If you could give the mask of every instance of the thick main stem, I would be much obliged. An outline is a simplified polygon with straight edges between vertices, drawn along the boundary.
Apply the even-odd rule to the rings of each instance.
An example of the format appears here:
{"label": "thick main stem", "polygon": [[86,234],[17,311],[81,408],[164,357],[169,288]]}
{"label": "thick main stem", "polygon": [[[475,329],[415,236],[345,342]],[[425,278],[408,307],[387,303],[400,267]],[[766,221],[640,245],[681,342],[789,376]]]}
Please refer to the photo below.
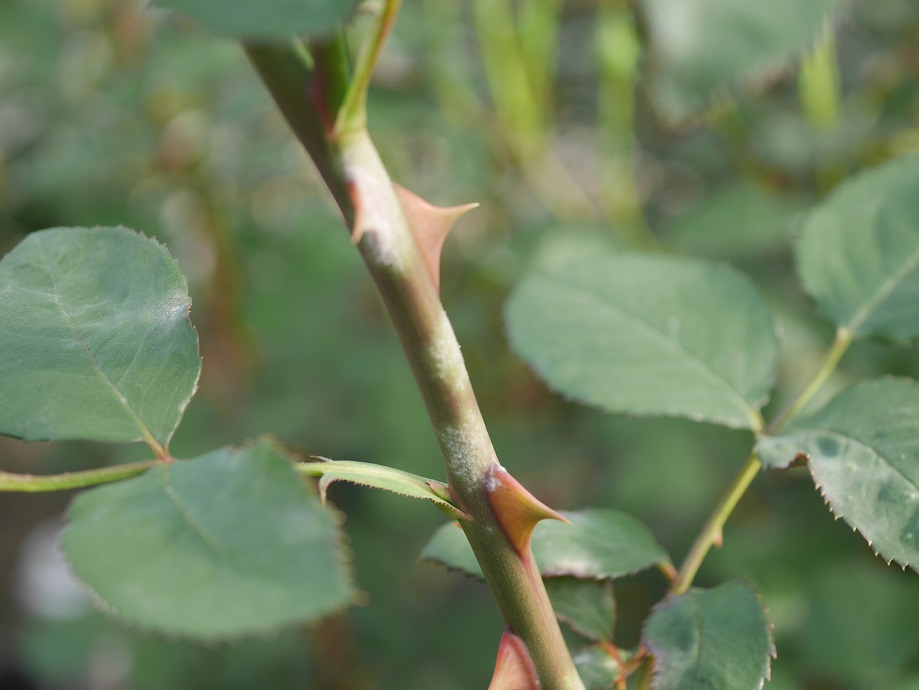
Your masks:
{"label": "thick main stem", "polygon": [[524,640],[544,688],[574,689],[583,687],[569,655],[531,553],[519,555],[505,537],[488,500],[490,478],[498,461],[475,397],[454,332],[412,237],[386,172],[367,133],[362,131],[345,136],[340,143],[346,174],[353,185],[355,222],[362,237],[358,247],[387,307],[423,397],[444,458],[449,485],[461,509],[474,518],[461,523],[508,627]]}
{"label": "thick main stem", "polygon": [[[508,540],[488,499],[494,488],[493,473],[500,467],[475,397],[454,332],[387,173],[366,130],[361,127],[327,131],[321,141],[316,138],[317,129],[310,119],[316,117],[317,100],[302,83],[314,77],[305,63],[297,67],[297,55],[248,46],[250,57],[293,129],[312,156],[319,153],[319,167],[385,303],[414,374],[441,447],[449,485],[459,507],[473,518],[461,523],[508,628],[525,642],[542,687],[548,690],[584,690],[572,661],[529,548],[521,555]],[[298,69],[302,70],[300,88],[293,88],[292,73]]]}

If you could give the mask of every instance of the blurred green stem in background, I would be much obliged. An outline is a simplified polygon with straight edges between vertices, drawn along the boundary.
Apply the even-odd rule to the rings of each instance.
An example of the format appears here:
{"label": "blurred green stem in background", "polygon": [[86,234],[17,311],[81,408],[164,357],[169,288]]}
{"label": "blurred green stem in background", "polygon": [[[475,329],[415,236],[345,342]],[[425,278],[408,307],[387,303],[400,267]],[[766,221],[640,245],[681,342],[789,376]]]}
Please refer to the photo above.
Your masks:
{"label": "blurred green stem in background", "polygon": [[598,91],[598,129],[601,142],[600,189],[604,210],[612,225],[623,233],[635,247],[654,248],[659,246],[645,223],[635,177],[636,170],[634,130],[635,102],[635,87],[641,47],[630,8],[625,0],[601,0],[597,11],[596,52],[599,70]]}

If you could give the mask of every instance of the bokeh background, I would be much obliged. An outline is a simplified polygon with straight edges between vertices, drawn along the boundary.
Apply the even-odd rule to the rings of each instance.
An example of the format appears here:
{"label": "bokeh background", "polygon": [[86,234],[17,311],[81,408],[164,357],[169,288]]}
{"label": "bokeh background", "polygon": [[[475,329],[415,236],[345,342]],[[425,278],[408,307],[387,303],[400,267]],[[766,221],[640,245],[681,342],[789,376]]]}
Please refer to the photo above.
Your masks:
{"label": "bokeh background", "polygon": [[[802,214],[850,173],[919,147],[919,1],[852,0],[838,13],[831,32],[830,90],[808,87],[797,66],[766,65],[750,88],[742,86],[687,121],[674,121],[653,88],[661,76],[643,2],[632,8],[620,0],[520,3],[444,0],[407,0],[370,94],[370,128],[394,179],[436,203],[482,202],[456,229],[445,250],[442,291],[502,462],[542,499],[557,507],[609,506],[639,515],[679,562],[716,499],[747,457],[749,435],[691,422],[616,418],[567,402],[549,392],[509,350],[502,325],[502,303],[542,241],[566,233],[590,234],[621,247],[658,248],[727,261],[749,274],[778,315],[784,338],[780,382],[767,418],[813,373],[833,332],[814,312],[796,280],[789,244]],[[363,266],[308,160],[283,125],[238,47],[127,0],[1,0],[0,5],[0,251],[8,251],[29,232],[55,226],[124,224],[165,241],[189,279],[204,361],[202,384],[171,447],[180,458],[270,432],[299,453],[388,464],[431,477],[442,476],[437,446],[406,362]],[[356,577],[368,603],[313,627],[207,647],[131,631],[101,616],[68,577],[54,546],[70,494],[0,495],[0,690],[470,689],[487,687],[501,623],[484,586],[416,560],[421,547],[444,518],[428,505],[337,484],[330,497],[346,514]],[[744,577],[761,591],[774,624],[778,657],[769,688],[819,690],[919,689],[919,578],[883,564],[845,524],[835,522],[802,469],[760,476],[725,529],[725,548],[708,557],[697,583]],[[21,472],[59,472],[143,458],[143,448],[83,443],[27,444],[0,438],[0,468]],[[871,342],[854,344],[829,389],[881,372],[916,376],[918,352]],[[635,645],[642,621],[666,587],[662,575],[652,572],[617,583],[618,642]]]}

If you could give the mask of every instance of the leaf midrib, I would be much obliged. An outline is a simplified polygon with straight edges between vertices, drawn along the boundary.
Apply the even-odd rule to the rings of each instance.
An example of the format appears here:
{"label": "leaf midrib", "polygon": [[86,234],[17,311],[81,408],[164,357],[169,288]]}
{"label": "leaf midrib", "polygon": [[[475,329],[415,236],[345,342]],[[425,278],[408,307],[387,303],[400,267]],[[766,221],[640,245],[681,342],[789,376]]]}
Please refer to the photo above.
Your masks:
{"label": "leaf midrib", "polygon": [[65,305],[52,263],[42,238],[38,237],[38,243],[45,261],[47,273],[51,281],[53,290],[51,295],[73,332],[75,338],[80,345],[93,366],[116,399],[126,410],[139,428],[142,438],[148,441],[153,440],[155,446],[159,448],[159,443],[137,411],[133,407],[125,394],[120,391],[100,363],[82,336],[71,314]]}
{"label": "leaf midrib", "polygon": [[846,327],[853,333],[857,333],[874,311],[878,309],[883,302],[887,300],[894,291],[919,265],[919,244],[915,250],[901,266],[901,267],[881,283],[873,297],[854,315]]}
{"label": "leaf midrib", "polygon": [[654,339],[660,342],[666,347],[677,354],[682,353],[690,363],[718,388],[727,393],[728,397],[745,416],[751,428],[756,429],[760,426],[758,411],[747,403],[736,390],[732,388],[730,383],[697,356],[688,350],[679,342],[669,338],[663,333],[636,314],[629,311],[620,305],[609,301],[598,296],[582,286],[566,282],[553,275],[546,275],[547,279],[572,292],[579,293],[596,302],[602,307],[619,316],[622,320],[636,324]]}

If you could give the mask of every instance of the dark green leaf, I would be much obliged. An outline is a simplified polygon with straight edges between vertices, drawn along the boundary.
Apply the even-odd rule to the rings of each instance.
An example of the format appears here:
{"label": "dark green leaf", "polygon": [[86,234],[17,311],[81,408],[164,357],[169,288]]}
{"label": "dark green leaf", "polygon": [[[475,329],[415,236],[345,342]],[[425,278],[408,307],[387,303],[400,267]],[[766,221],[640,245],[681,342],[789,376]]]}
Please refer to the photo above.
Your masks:
{"label": "dark green leaf", "polygon": [[266,631],[283,625],[315,620],[348,605],[353,595],[334,516],[325,510],[288,461],[266,442],[240,450],[222,449],[192,460],[158,465],[141,477],[85,492],[75,500],[69,512],[70,522],[62,537],[63,549],[76,574],[117,616],[144,629],[197,638],[212,639]]}
{"label": "dark green leaf", "polygon": [[669,597],[655,607],[645,626],[643,640],[654,656],[654,680],[651,686],[656,690],[759,690],[770,674],[771,658],[774,654],[770,625],[759,596],[746,583],[730,582],[710,590],[693,589],[681,596]]}
{"label": "dark green leaf", "polygon": [[860,383],[840,393],[824,408],[813,415],[793,422],[781,436],[775,439],[760,441],[760,454],[765,465],[780,466],[800,452],[808,457],[808,467],[817,486],[835,514],[857,529],[880,556],[919,571],[919,385],[906,379],[886,379]]}
{"label": "dark green leaf", "polygon": [[612,584],[609,580],[585,580],[568,577],[553,577],[546,580],[546,587],[557,617],[566,623],[576,632],[585,637],[594,641],[612,641],[615,615],[615,601]]}
{"label": "dark green leaf", "polygon": [[768,2],[752,2],[748,0],[642,0],[652,42],[652,62],[656,68],[650,88],[654,99],[668,119],[680,120],[704,108],[715,97],[724,95],[735,85],[771,76],[809,49],[831,13],[841,5],[841,0],[772,0]]}
{"label": "dark green leaf", "polygon": [[121,442],[147,440],[166,446],[195,389],[200,370],[197,337],[188,317],[190,301],[184,276],[162,245],[125,228],[58,228],[31,234],[0,262],[0,432],[28,440],[59,439],[86,439]]}
{"label": "dark green leaf", "polygon": [[225,0],[155,0],[157,5],[180,12],[198,20],[214,32],[231,37],[254,38],[280,38],[294,35],[325,34],[334,30],[338,24],[348,18],[357,4],[357,0],[233,0],[229,2]]}
{"label": "dark green leaf", "polygon": [[803,284],[825,314],[857,337],[878,336],[904,342],[919,334],[919,182],[919,155],[909,155],[863,173],[842,184],[826,201],[806,218],[797,249],[798,268]]}
{"label": "dark green leaf", "polygon": [[[668,555],[645,526],[627,514],[605,509],[588,509],[577,512],[562,512],[573,524],[544,519],[535,529],[532,544],[533,553],[543,576],[571,576],[580,578],[611,579],[643,570],[668,561]],[[480,578],[482,573],[461,530],[449,523],[440,528],[424,548],[421,557]]]}
{"label": "dark green leaf", "polygon": [[760,427],[759,409],[766,399],[774,378],[777,350],[774,318],[751,284],[731,268],[673,256],[608,253],[555,243],[513,294],[507,308],[507,323],[512,345],[556,391],[613,412],[682,417],[744,428]]}

